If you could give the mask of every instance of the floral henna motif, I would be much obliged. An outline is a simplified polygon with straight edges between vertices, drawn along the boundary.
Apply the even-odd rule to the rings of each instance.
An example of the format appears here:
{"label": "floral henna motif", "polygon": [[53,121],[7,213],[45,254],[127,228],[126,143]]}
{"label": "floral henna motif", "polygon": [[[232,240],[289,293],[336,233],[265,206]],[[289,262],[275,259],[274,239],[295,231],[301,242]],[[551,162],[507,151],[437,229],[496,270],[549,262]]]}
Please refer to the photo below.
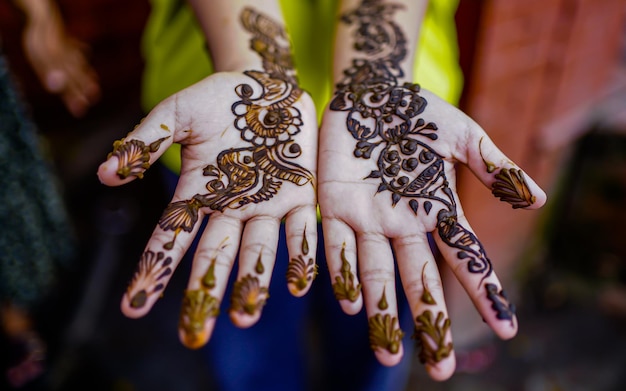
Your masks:
{"label": "floral henna motif", "polygon": [[503,168],[495,176],[496,180],[492,186],[492,194],[497,197],[502,201],[510,203],[514,209],[525,208],[531,205],[536,201],[536,197],[531,193],[524,174],[521,170],[513,168],[507,169]]}
{"label": "floral henna motif", "polygon": [[306,228],[303,233],[303,240],[301,246],[302,253],[296,258],[292,258],[288,266],[286,274],[287,282],[297,291],[303,291],[317,275],[317,265],[313,258],[309,257],[306,261],[306,256],[308,255],[309,251],[308,241],[306,239]]}
{"label": "floral henna motif", "polygon": [[332,286],[335,297],[338,300],[348,300],[352,302],[355,302],[359,296],[361,291],[361,284],[354,285],[355,275],[351,272],[351,267],[345,256],[345,242],[342,247],[341,254],[342,265],[341,268],[341,275],[335,277],[335,282]]}
{"label": "floral henna motif", "polygon": [[153,294],[160,293],[165,287],[163,280],[172,273],[172,257],[165,257],[164,252],[155,252],[147,250],[143,253],[139,262],[137,270],[127,290],[131,308],[140,308],[144,306],[149,296]]}
{"label": "floral henna motif", "polygon": [[386,350],[393,354],[398,353],[401,345],[401,341],[404,334],[402,330],[397,326],[398,321],[396,317],[393,317],[388,314],[383,315],[379,313],[369,318],[369,335],[370,347],[374,350],[381,348]]}
{"label": "floral henna motif", "polygon": [[509,303],[506,294],[503,290],[498,291],[498,287],[494,284],[488,282],[485,286],[487,291],[487,295],[488,299],[492,302],[492,307],[496,312],[496,317],[501,320],[510,320],[512,327],[514,324],[514,320],[516,308],[514,304]]}
{"label": "floral henna motif", "polygon": [[265,304],[268,297],[268,288],[260,286],[259,279],[256,277],[249,274],[235,282],[231,299],[231,311],[253,315],[261,309]]}
{"label": "floral henna motif", "polygon": [[375,0],[363,0],[357,10],[345,14],[342,19],[345,23],[356,24],[354,48],[367,56],[352,60],[351,67],[344,71],[344,79],[336,85],[335,95],[330,105],[330,110],[347,112],[346,127],[356,141],[353,153],[356,158],[376,160],[376,167],[365,178],[379,181],[377,193],[390,192],[393,207],[404,200],[416,216],[422,213],[429,216],[433,207],[438,206],[437,219],[438,234],[445,244],[457,250],[457,258],[467,262],[469,272],[482,274],[481,282],[492,273],[492,265],[478,239],[468,230],[459,223],[455,198],[444,170],[444,156],[430,146],[439,139],[437,125],[421,117],[428,103],[420,94],[420,85],[407,83],[401,84],[397,80],[404,75],[399,63],[407,57],[406,40],[400,27],[392,19],[392,14],[402,6]]}
{"label": "floral henna motif", "polygon": [[452,351],[453,347],[452,342],[445,342],[448,331],[450,327],[450,320],[444,317],[443,312],[439,311],[436,319],[433,319],[433,313],[429,310],[425,310],[422,314],[417,317],[415,331],[413,338],[417,339],[420,348],[419,357],[421,363],[426,363],[433,365],[448,357]]}
{"label": "floral henna motif", "polygon": [[116,172],[120,179],[125,179],[132,176],[142,179],[144,173],[150,166],[150,154],[158,151],[162,142],[171,136],[167,136],[156,141],[146,146],[144,142],[139,140],[134,139],[129,141],[122,140],[118,140],[113,143],[113,151],[106,157],[108,159],[113,156],[118,157],[118,169]]}
{"label": "floral henna motif", "polygon": [[301,186],[315,183],[310,171],[294,162],[303,152],[294,138],[301,130],[303,123],[300,110],[294,105],[304,93],[298,86],[291,55],[289,42],[284,28],[272,20],[250,8],[245,8],[241,15],[241,22],[245,29],[252,34],[251,48],[263,58],[263,71],[244,71],[260,89],[246,83],[237,86],[234,91],[240,99],[232,104],[231,111],[235,117],[234,126],[249,146],[224,150],[218,155],[216,163],[205,167],[203,173],[209,180],[206,185],[207,193],[197,194],[191,199],[174,202],[167,207],[159,223],[161,229],[174,231],[174,238],[164,247],[171,249],[180,231],[191,232],[197,221],[200,208],[222,211],[228,208],[237,209],[251,203],[259,203],[269,200],[276,195],[285,181]]}
{"label": "floral henna motif", "polygon": [[204,345],[208,339],[208,334],[205,330],[205,324],[208,318],[219,316],[220,301],[209,292],[215,287],[215,277],[214,273],[216,258],[213,258],[206,272],[200,281],[200,289],[186,290],[183,300],[179,321],[179,328],[184,335],[183,342],[186,346],[192,349],[197,349]]}

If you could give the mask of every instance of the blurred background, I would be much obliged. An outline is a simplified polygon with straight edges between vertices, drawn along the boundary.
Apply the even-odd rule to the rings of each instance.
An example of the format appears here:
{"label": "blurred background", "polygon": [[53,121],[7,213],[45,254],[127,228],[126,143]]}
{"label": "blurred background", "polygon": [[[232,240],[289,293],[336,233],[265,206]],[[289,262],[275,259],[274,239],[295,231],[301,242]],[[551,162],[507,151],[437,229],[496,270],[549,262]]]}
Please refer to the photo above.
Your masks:
{"label": "blurred background", "polygon": [[[622,0],[461,0],[456,15],[461,64],[465,78],[461,108],[484,127],[500,148],[531,175],[549,194],[549,203],[538,213],[519,212],[499,203],[468,174],[461,172],[459,186],[468,217],[499,271],[505,267],[518,285],[515,295],[520,323],[520,334],[511,341],[493,343],[487,356],[496,358],[472,373],[460,373],[444,383],[430,382],[416,357],[408,389],[415,390],[626,390],[626,128],[626,3]],[[144,179],[113,190],[100,184],[95,174],[115,140],[122,138],[144,116],[140,104],[142,60],[139,41],[150,9],[148,0],[58,0],[67,33],[86,44],[86,55],[95,70],[101,90],[99,101],[80,118],[70,115],[60,99],[44,90],[24,53],[22,37],[25,21],[23,13],[8,0],[0,0],[0,33],[3,49],[27,108],[39,130],[45,154],[58,178],[78,246],[76,260],[61,273],[59,286],[33,321],[48,350],[42,374],[20,387],[12,387],[3,376],[0,388],[43,390],[89,389],[94,390],[211,390],[212,381],[201,352],[187,350],[178,342],[176,330],[180,296],[166,295],[149,315],[137,321],[124,318],[119,310],[119,300],[167,200],[159,170],[151,170]],[[5,337],[0,352],[5,369],[11,366],[25,350]],[[184,290],[187,273],[183,266],[173,277],[169,292]],[[499,241],[498,232],[517,232]]]}

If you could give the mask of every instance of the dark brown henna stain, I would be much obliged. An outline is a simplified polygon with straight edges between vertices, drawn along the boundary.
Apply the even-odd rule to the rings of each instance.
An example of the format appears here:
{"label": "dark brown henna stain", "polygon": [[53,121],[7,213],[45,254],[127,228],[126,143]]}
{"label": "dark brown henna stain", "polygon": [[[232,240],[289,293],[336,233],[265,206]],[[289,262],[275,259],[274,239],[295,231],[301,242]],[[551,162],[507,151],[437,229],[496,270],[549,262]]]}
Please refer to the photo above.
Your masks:
{"label": "dark brown henna stain", "polygon": [[436,305],[436,302],[427,286],[426,287],[424,275],[425,277],[425,270],[427,263],[425,263],[422,270],[422,274],[421,278],[422,280],[423,292],[421,296],[421,301],[426,304],[432,305]]}
{"label": "dark brown henna stain", "polygon": [[262,252],[260,252],[255,265],[255,272],[258,274],[263,274],[265,270],[265,268],[262,261]]}
{"label": "dark brown henna stain", "polygon": [[179,321],[179,328],[184,334],[184,343],[188,348],[195,349],[199,348],[205,344],[208,339],[208,336],[204,329],[207,318],[219,316],[219,301],[213,296],[203,289],[196,290],[186,290],[184,296]]}
{"label": "dark brown henna stain", "polygon": [[445,158],[432,147],[439,137],[437,125],[421,118],[428,103],[420,94],[420,85],[398,82],[404,76],[400,63],[405,60],[407,52],[405,36],[401,28],[392,18],[394,13],[403,6],[376,0],[363,0],[359,6],[342,16],[342,21],[355,26],[354,33],[355,40],[354,47],[363,57],[353,59],[350,67],[344,71],[344,78],[337,86],[329,109],[347,113],[346,127],[356,142],[353,154],[358,159],[371,159],[376,161],[376,167],[364,180],[374,179],[379,181],[377,193],[389,192],[393,208],[404,199],[415,216],[424,213],[428,216],[435,205],[441,207],[437,213],[438,233],[445,244],[457,250],[457,258],[467,262],[469,272],[482,274],[484,279],[492,273],[492,265],[479,241],[471,232],[458,223],[456,201],[445,174]]}
{"label": "dark brown henna stain", "polygon": [[292,59],[290,46],[284,27],[247,6],[241,13],[241,24],[252,35],[250,46],[263,60],[263,71],[244,71],[259,88],[243,82],[234,89],[239,99],[231,105],[235,128],[240,132],[241,139],[248,142],[249,146],[224,150],[218,154],[216,163],[205,166],[203,174],[210,179],[206,185],[207,193],[197,194],[190,200],[180,201],[169,206],[159,224],[163,230],[174,230],[174,239],[166,244],[168,249],[172,249],[177,235],[182,230],[189,232],[197,222],[200,207],[224,212],[226,208],[237,209],[249,204],[267,201],[274,197],[285,180],[301,187],[307,184],[315,185],[312,172],[294,162],[303,152],[294,138],[301,130],[303,123],[300,110],[294,105],[304,93],[298,86]]}
{"label": "dark brown henna stain", "polygon": [[385,349],[391,353],[394,354],[398,353],[401,345],[401,341],[404,334],[402,330],[397,326],[398,321],[396,317],[392,317],[388,314],[383,315],[379,313],[369,318],[369,335],[370,347],[374,350],[380,348]]}
{"label": "dark brown henna stain", "polygon": [[171,136],[167,136],[156,141],[146,146],[144,142],[139,140],[134,139],[129,141],[121,140],[113,142],[113,150],[106,158],[118,157],[118,169],[116,172],[120,179],[125,179],[131,176],[141,179],[146,169],[150,168],[150,154],[158,151],[162,142]]}
{"label": "dark brown henna stain", "polygon": [[513,168],[507,169],[503,168],[495,176],[496,181],[492,184],[492,194],[497,197],[502,201],[510,203],[514,209],[523,208],[530,206],[536,201],[536,197],[531,192],[525,178],[523,171]]}
{"label": "dark brown henna stain", "polygon": [[439,311],[436,319],[434,321],[432,311],[426,310],[416,318],[416,325],[413,337],[417,342],[420,348],[419,357],[421,364],[427,364],[434,365],[450,355],[453,349],[452,341],[446,344],[446,336],[450,328],[450,320],[444,317],[443,312]]}
{"label": "dark brown henna stain", "polygon": [[348,300],[354,303],[358,298],[361,291],[361,284],[356,285],[354,284],[355,276],[351,271],[351,267],[345,255],[345,243],[344,241],[341,252],[341,257],[342,263],[340,276],[335,276],[335,282],[332,286],[335,297],[338,300]]}
{"label": "dark brown henna stain", "polygon": [[256,277],[249,274],[235,282],[231,299],[231,311],[253,315],[259,311],[265,304],[268,297],[268,288],[260,286],[259,279]]}
{"label": "dark brown henna stain", "polygon": [[301,250],[304,256],[308,255],[309,251],[309,245],[306,236],[306,227],[305,225],[303,232],[302,242],[301,246]]}
{"label": "dark brown henna stain", "polygon": [[504,320],[510,320],[512,326],[514,326],[514,321],[516,308],[515,305],[508,302],[508,298],[503,290],[498,291],[498,287],[494,284],[490,283],[486,283],[485,287],[487,291],[487,295],[488,299],[492,302],[492,309],[496,310],[496,315],[497,319]]}
{"label": "dark brown henna stain", "polygon": [[[133,308],[140,308],[144,306],[149,296],[162,291],[165,286],[164,279],[172,273],[172,257],[165,257],[164,252],[154,252],[147,249],[142,255],[136,272],[127,290],[127,294],[129,297],[130,306]],[[135,293],[130,296],[133,291]]]}
{"label": "dark brown henna stain", "polygon": [[303,291],[317,275],[317,266],[313,258],[309,258],[308,261],[301,255],[296,258],[292,258],[290,263],[289,263],[286,275],[287,281],[290,284],[298,291]]}
{"label": "dark brown henna stain", "polygon": [[388,304],[386,296],[386,286],[385,288],[384,286],[382,295],[377,305],[378,309],[382,311],[386,310],[388,308]]}

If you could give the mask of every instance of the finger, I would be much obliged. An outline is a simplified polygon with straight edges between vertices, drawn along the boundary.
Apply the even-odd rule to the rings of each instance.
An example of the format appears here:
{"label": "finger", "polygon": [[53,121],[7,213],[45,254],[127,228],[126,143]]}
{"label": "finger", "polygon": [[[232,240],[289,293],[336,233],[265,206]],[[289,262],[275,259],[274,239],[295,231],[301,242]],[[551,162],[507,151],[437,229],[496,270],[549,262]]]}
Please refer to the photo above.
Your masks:
{"label": "finger", "polygon": [[491,189],[493,195],[502,201],[511,204],[513,208],[535,209],[539,208],[545,204],[547,197],[545,193],[537,184],[503,153],[499,150],[490,138],[477,124],[473,123],[471,135],[468,141],[468,159],[467,164],[472,171],[485,185]]}
{"label": "finger", "polygon": [[351,315],[358,313],[361,309],[363,305],[363,300],[361,290],[361,285],[357,273],[356,241],[354,232],[348,225],[337,219],[333,218],[322,218],[322,224],[325,240],[325,249],[326,257],[334,294],[344,312]]}
{"label": "finger", "polygon": [[200,240],[195,254],[189,281],[183,300],[179,322],[179,337],[182,343],[189,348],[196,349],[206,345],[212,333],[235,257],[238,249],[242,226],[240,221],[220,214],[211,216]]}
{"label": "finger", "polygon": [[357,241],[359,272],[363,286],[363,292],[369,327],[369,339],[370,345],[380,363],[386,366],[396,365],[401,360],[403,353],[402,339],[404,335],[403,331],[399,328],[398,313],[395,289],[395,283],[394,262],[390,244],[387,238],[379,234],[357,234]]}
{"label": "finger", "polygon": [[[289,261],[286,277],[289,291],[293,296],[300,297],[306,294],[317,274],[316,254],[317,244],[317,219],[316,210],[313,205],[308,205],[296,209],[288,214],[285,221],[285,228],[287,245],[289,256]],[[276,260],[279,262],[284,260]]]}
{"label": "finger", "polygon": [[250,327],[259,320],[264,305],[269,296],[268,290],[275,261],[279,235],[280,223],[279,219],[258,217],[250,220],[246,223],[242,239],[239,256],[239,268],[237,280],[234,285],[229,313],[233,323],[241,328]]}
{"label": "finger", "polygon": [[438,233],[434,235],[438,247],[443,256],[466,291],[484,320],[501,339],[509,339],[516,335],[518,326],[515,314],[515,306],[509,302],[493,269],[493,265],[487,256],[485,250],[473,232],[469,224],[458,206],[459,214],[456,221],[443,221],[439,223]]}
{"label": "finger", "polygon": [[450,331],[450,322],[444,298],[441,280],[438,269],[427,239],[423,237],[410,236],[412,237],[393,238],[393,246],[397,259],[398,268],[403,286],[414,318],[415,328],[413,336],[419,349],[419,359],[433,379],[440,381],[446,380],[454,373],[455,365],[455,358],[453,351],[452,337]]}
{"label": "finger", "polygon": [[147,314],[163,293],[171,277],[190,245],[197,232],[200,224],[195,224],[190,227],[187,235],[183,235],[176,241],[174,246],[170,247],[167,243],[172,243],[172,234],[157,225],[140,259],[135,273],[121,301],[121,311],[130,318],[138,318]]}
{"label": "finger", "polygon": [[101,164],[98,170],[98,176],[101,182],[110,186],[116,186],[124,184],[138,178],[142,178],[144,173],[173,142],[175,134],[174,110],[169,107],[173,101],[168,99],[157,106],[134,130],[121,140],[114,142],[112,151],[105,162]]}

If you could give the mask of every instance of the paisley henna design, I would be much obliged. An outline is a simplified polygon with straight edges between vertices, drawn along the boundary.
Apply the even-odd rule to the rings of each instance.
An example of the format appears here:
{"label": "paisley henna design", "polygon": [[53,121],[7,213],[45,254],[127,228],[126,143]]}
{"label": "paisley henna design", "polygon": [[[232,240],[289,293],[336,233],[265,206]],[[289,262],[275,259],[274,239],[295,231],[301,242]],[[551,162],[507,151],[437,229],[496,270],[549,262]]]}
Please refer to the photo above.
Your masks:
{"label": "paisley henna design", "polygon": [[129,297],[130,306],[133,308],[140,308],[144,306],[149,296],[160,292],[164,289],[165,285],[162,281],[165,277],[169,276],[172,272],[172,257],[165,257],[164,252],[154,252],[147,249],[142,255],[136,272],[127,290],[127,294]]}
{"label": "paisley henna design", "polygon": [[217,317],[219,313],[219,300],[213,296],[205,289],[197,289],[195,290],[186,290],[183,300],[181,312],[179,320],[179,328],[184,332],[184,345],[195,350],[206,343],[208,336],[204,330],[204,324],[209,317]]}
{"label": "paisley henna design", "polygon": [[379,313],[369,318],[369,335],[370,347],[374,350],[380,348],[385,349],[391,353],[394,354],[398,353],[404,333],[397,325],[398,321],[396,317],[393,317],[388,314],[383,315]]}
{"label": "paisley henna design", "polygon": [[250,145],[244,147],[227,149],[218,154],[216,164],[207,165],[202,173],[210,180],[206,183],[207,194],[197,194],[190,199],[174,202],[166,209],[159,223],[161,229],[174,231],[174,238],[164,246],[170,250],[180,231],[191,232],[197,221],[200,208],[207,208],[221,212],[228,208],[237,209],[251,203],[259,203],[272,199],[285,181],[301,186],[315,183],[310,171],[294,162],[303,152],[294,138],[300,131],[303,123],[300,110],[294,105],[304,93],[298,86],[290,50],[290,45],[284,28],[274,21],[250,8],[245,8],[241,15],[241,24],[252,36],[249,46],[263,58],[263,71],[250,70],[243,73],[261,88],[259,93],[251,84],[243,83],[234,88],[239,100],[232,104],[231,110],[235,118],[233,123],[241,138]]}
{"label": "paisley henna design", "polygon": [[113,142],[113,151],[106,157],[108,159],[113,156],[118,157],[118,169],[116,172],[118,176],[122,180],[132,176],[142,179],[144,173],[150,166],[150,154],[158,151],[162,142],[171,136],[167,136],[156,141],[146,146],[143,141],[134,139],[127,142],[124,139]]}
{"label": "paisley henna design", "polygon": [[253,315],[261,309],[265,304],[268,297],[268,288],[260,286],[259,279],[256,277],[249,274],[234,283],[233,292],[231,299],[231,310],[236,312],[245,313],[249,315]]}
{"label": "paisley henna design", "polygon": [[496,197],[500,198],[500,200],[510,203],[514,209],[523,208],[530,206],[536,201],[536,197],[531,193],[524,174],[521,170],[513,168],[507,169],[503,168],[495,176],[496,180],[492,186],[492,194]]}
{"label": "paisley henna design", "polygon": [[378,309],[382,311],[386,310],[388,307],[388,303],[386,297],[386,286],[385,288],[384,286],[382,295],[377,305]]}
{"label": "paisley henna design", "polygon": [[345,256],[345,243],[343,243],[341,254],[342,265],[341,270],[341,275],[335,277],[335,282],[332,286],[335,297],[338,300],[348,300],[352,302],[356,301],[361,291],[361,284],[354,285],[355,275],[351,272],[351,267]]}
{"label": "paisley henna design", "polygon": [[421,301],[426,304],[432,305],[436,305],[436,302],[427,286],[426,287],[424,275],[425,275],[425,270],[427,263],[423,265],[422,274],[422,280],[423,292],[421,296]]}
{"label": "paisley henna design", "polygon": [[419,357],[421,363],[427,363],[433,365],[448,357],[452,351],[453,347],[452,342],[445,344],[446,335],[450,327],[450,321],[447,317],[444,321],[444,316],[443,312],[439,311],[435,320],[433,322],[433,315],[430,310],[426,310],[416,318],[416,323],[415,332],[412,338],[416,339],[420,348]]}
{"label": "paisley henna design", "polygon": [[392,14],[402,6],[377,0],[364,0],[357,9],[343,15],[342,21],[349,24],[356,24],[354,48],[366,56],[352,60],[351,68],[344,70],[344,79],[336,85],[336,91],[330,106],[330,110],[347,112],[346,128],[356,141],[353,153],[356,158],[376,160],[376,167],[364,180],[373,179],[379,181],[377,193],[389,192],[393,208],[404,199],[414,215],[430,214],[433,207],[437,206],[438,233],[445,244],[457,250],[457,258],[467,261],[468,272],[482,274],[481,282],[492,273],[492,265],[478,239],[468,230],[459,223],[455,198],[445,174],[443,156],[429,145],[438,139],[438,126],[420,117],[427,105],[426,99],[419,95],[420,85],[407,83],[399,84],[398,79],[404,75],[399,63],[407,57],[406,40],[400,27],[392,19]]}
{"label": "paisley henna design", "polygon": [[255,265],[255,272],[260,275],[261,274],[263,274],[265,270],[265,268],[262,261],[262,253],[260,252]]}
{"label": "paisley henna design", "polygon": [[514,324],[514,320],[516,308],[514,304],[509,303],[506,294],[503,290],[498,291],[498,287],[494,284],[488,282],[485,286],[487,291],[487,295],[488,299],[492,302],[492,307],[496,312],[496,317],[501,320],[511,320],[511,326],[515,325]]}

